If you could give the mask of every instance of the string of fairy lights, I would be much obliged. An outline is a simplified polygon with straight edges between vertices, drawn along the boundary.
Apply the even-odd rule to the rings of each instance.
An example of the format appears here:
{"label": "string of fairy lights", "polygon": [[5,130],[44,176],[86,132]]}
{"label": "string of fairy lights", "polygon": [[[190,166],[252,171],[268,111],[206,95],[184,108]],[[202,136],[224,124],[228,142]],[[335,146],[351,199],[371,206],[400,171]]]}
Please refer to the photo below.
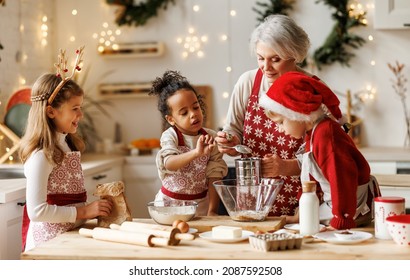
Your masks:
{"label": "string of fairy lights", "polygon": [[[211,40],[212,36],[198,34],[199,29],[195,25],[195,17],[199,16],[200,12],[204,13],[199,2],[190,0],[189,4],[191,12],[188,24],[187,34],[176,38],[176,42],[181,48],[181,59],[185,60],[194,58],[201,59],[207,58],[204,49],[204,45],[216,43]],[[233,18],[242,16],[233,8],[235,1],[229,0],[226,33],[218,35],[219,41],[225,44],[229,54],[226,61],[225,70],[227,74],[229,82],[228,89],[220,93],[221,98],[226,99],[230,98],[231,84],[231,74],[233,70],[231,63],[232,61],[231,55],[232,51],[231,38],[231,26]],[[100,31],[96,31],[91,35],[97,42],[97,51],[101,53],[107,48],[118,49],[117,37],[122,35],[121,29],[112,26],[107,22],[102,22]],[[374,12],[374,0],[353,0],[349,3],[352,15],[357,15],[365,13]],[[39,42],[40,46],[45,48],[49,42],[49,18],[47,14],[39,16],[38,26]],[[377,93],[376,88],[369,82],[360,90],[356,91],[352,91],[354,96],[358,98],[361,102],[365,103],[374,99]],[[20,74],[18,81],[20,88],[27,86],[27,80],[24,74]],[[368,44],[375,44],[375,36],[370,32],[366,37]],[[70,42],[76,42],[76,34],[72,33],[67,33],[67,40]],[[23,66],[29,56],[23,50],[21,53],[21,62]],[[25,29],[22,19],[20,19],[20,36],[23,37]],[[72,17],[76,17],[79,12],[79,8],[72,8],[70,12]],[[376,61],[373,57],[369,62],[370,67],[376,66]],[[363,18],[363,23],[368,24],[367,18]],[[5,140],[1,136],[0,141]],[[74,18],[72,22],[77,21]],[[372,30],[370,27],[366,30]]]}

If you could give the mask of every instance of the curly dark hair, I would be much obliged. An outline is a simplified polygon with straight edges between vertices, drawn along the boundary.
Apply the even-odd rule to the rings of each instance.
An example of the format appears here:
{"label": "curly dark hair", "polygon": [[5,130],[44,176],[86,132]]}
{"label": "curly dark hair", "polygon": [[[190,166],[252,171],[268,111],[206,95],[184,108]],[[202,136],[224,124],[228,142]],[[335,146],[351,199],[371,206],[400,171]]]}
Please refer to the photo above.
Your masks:
{"label": "curly dark hair", "polygon": [[197,98],[202,112],[204,117],[204,123],[206,119],[205,104],[202,95],[198,94],[194,87],[190,83],[187,78],[181,75],[179,71],[167,70],[162,77],[158,77],[152,82],[152,86],[150,90],[149,95],[153,95],[158,96],[158,100],[157,107],[161,114],[163,122],[164,127],[166,128],[170,126],[166,120],[166,116],[171,114],[171,109],[169,106],[167,101],[169,97],[173,96],[177,91],[185,89],[194,92]]}

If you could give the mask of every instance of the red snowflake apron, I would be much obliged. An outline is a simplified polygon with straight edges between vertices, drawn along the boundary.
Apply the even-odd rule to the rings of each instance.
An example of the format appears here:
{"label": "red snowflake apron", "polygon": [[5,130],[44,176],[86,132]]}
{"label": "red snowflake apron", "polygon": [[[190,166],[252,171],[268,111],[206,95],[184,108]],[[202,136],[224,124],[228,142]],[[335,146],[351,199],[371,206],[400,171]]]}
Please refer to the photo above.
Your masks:
{"label": "red snowflake apron", "polygon": [[[66,206],[86,201],[87,197],[84,185],[84,178],[80,158],[80,152],[67,152],[62,162],[62,163],[54,167],[49,176],[47,188],[47,203],[50,205]],[[27,235],[30,227],[33,241],[35,246],[51,239],[61,234],[74,228],[75,223],[68,223],[30,222],[27,213],[26,206],[24,210],[22,235],[23,243],[23,252],[25,248]]]}
{"label": "red snowflake apron", "polygon": [[[260,87],[263,75],[262,71],[259,69],[256,74],[251,94],[248,101],[243,130],[243,143],[253,149],[252,156],[257,157],[262,157],[267,154],[276,154],[283,159],[289,159],[294,158],[299,146],[303,143],[303,139],[297,139],[279,132],[274,122],[266,116],[263,109],[259,105],[259,95]],[[278,194],[275,202],[272,207],[269,215],[273,216],[290,215],[294,215],[294,211],[298,206],[298,201],[297,197],[300,187],[301,189],[300,181],[298,176],[280,176],[284,181],[283,187]]]}

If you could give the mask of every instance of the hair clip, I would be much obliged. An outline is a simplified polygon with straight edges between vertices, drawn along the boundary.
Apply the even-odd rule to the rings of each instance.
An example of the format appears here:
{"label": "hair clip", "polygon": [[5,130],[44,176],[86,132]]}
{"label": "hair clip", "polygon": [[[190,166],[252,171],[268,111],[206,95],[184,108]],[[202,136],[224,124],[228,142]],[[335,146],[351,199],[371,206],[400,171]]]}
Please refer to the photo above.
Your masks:
{"label": "hair clip", "polygon": [[55,98],[58,93],[67,81],[71,80],[74,76],[76,71],[81,71],[81,69],[79,65],[83,62],[82,57],[83,54],[84,46],[83,46],[76,50],[76,58],[75,63],[70,76],[66,76],[67,71],[68,73],[67,64],[67,59],[65,54],[65,50],[60,49],[58,57],[58,62],[54,64],[57,70],[56,76],[60,77],[63,79],[61,81],[54,90],[48,99],[48,104],[51,104]]}

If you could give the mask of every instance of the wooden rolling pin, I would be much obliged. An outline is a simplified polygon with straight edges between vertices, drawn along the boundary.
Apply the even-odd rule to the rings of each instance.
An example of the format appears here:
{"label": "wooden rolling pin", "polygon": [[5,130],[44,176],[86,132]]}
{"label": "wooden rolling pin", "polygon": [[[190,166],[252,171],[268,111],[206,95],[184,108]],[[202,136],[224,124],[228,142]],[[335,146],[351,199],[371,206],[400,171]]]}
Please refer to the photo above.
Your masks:
{"label": "wooden rolling pin", "polygon": [[91,237],[98,240],[109,241],[128,244],[139,245],[150,247],[156,246],[167,246],[171,244],[169,238],[157,237],[151,234],[132,232],[134,233],[105,228],[97,227],[93,229],[79,228],[79,234],[84,236]]}
{"label": "wooden rolling pin", "polygon": [[180,229],[165,226],[161,226],[150,224],[140,223],[136,222],[132,222],[125,221],[121,225],[113,224],[110,225],[110,228],[127,232],[143,233],[148,234],[152,234],[152,235],[169,239],[171,245],[178,245],[181,240],[195,240],[195,235],[188,233],[181,233]]}

